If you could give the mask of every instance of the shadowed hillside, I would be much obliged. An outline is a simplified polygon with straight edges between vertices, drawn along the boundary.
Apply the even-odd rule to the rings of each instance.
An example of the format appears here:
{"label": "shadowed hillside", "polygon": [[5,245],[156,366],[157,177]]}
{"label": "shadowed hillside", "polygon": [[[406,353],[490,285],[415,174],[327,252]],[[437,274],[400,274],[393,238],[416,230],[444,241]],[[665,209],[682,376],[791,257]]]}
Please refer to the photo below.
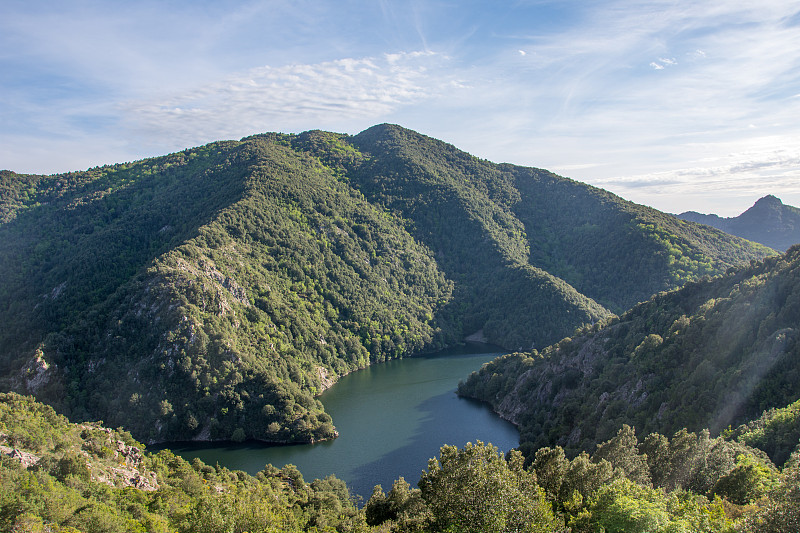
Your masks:
{"label": "shadowed hillside", "polygon": [[[684,427],[693,432],[708,427],[714,435],[728,427],[758,416],[765,409],[783,407],[800,397],[800,247],[793,247],[784,255],[730,271],[721,277],[690,283],[676,291],[660,293],[617,318],[582,330],[541,352],[503,356],[472,375],[459,388],[460,394],[490,402],[498,413],[519,425],[524,449],[560,444],[573,451],[592,449],[593,445],[611,437],[622,424],[630,424],[643,433],[656,432],[670,434]],[[796,416],[787,411],[774,425],[774,443],[764,447],[778,460],[783,462],[797,443],[797,430],[781,429],[781,423],[796,424]],[[767,419],[751,427],[738,430],[746,442],[764,442],[763,429],[772,423]]]}

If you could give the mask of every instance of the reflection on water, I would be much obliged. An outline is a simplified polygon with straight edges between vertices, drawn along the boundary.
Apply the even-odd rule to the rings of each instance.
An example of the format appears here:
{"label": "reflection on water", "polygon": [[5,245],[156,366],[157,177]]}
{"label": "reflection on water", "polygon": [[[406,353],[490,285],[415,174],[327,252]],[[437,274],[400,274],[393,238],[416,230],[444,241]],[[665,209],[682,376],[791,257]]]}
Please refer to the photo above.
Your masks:
{"label": "reflection on water", "polygon": [[487,346],[470,345],[466,347],[426,356],[396,360],[372,366],[344,377],[320,397],[341,436],[335,440],[311,445],[266,445],[252,442],[226,445],[189,444],[171,449],[188,460],[198,457],[211,465],[218,463],[231,469],[257,473],[268,463],[281,467],[285,464],[296,464],[307,481],[333,474],[346,481],[351,490],[367,499],[374,485],[381,484],[387,492],[393,481],[401,476],[414,486],[431,457],[437,456],[442,444],[462,445],[479,440],[492,443],[504,452],[518,445],[518,432],[514,426],[496,416],[486,405],[456,396],[455,390],[459,380],[500,354],[496,351],[487,352]]}

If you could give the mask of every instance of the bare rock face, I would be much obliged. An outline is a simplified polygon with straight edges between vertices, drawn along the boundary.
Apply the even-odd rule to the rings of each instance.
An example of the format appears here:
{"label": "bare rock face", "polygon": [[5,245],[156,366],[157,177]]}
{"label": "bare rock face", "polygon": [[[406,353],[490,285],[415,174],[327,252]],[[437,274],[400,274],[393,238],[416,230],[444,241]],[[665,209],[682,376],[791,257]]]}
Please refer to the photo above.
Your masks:
{"label": "bare rock face", "polygon": [[316,366],[315,369],[321,385],[321,392],[326,390],[335,384],[335,380],[330,375],[328,370],[324,367],[320,366]]}
{"label": "bare rock face", "polygon": [[97,469],[91,462],[88,465],[92,474],[92,479],[115,487],[131,487],[146,491],[156,491],[159,487],[155,472],[149,471],[142,472],[135,469],[123,467],[112,467],[105,469]]}
{"label": "bare rock face", "polygon": [[22,368],[20,378],[26,390],[30,393],[35,395],[40,389],[49,383],[54,372],[54,368],[45,360],[43,350],[37,349],[30,361]]}
{"label": "bare rock face", "polygon": [[156,473],[145,469],[145,457],[143,452],[140,448],[127,444],[123,441],[115,438],[111,429],[84,425],[83,429],[97,434],[97,432],[105,433],[105,447],[112,453],[106,452],[108,456],[106,461],[95,460],[84,450],[84,454],[87,459],[87,465],[94,480],[116,487],[131,487],[147,491],[153,491],[159,488]]}
{"label": "bare rock face", "polygon": [[485,334],[483,329],[481,329],[465,337],[464,340],[467,342],[483,343],[487,343],[488,339]]}
{"label": "bare rock face", "polygon": [[6,446],[0,446],[0,455],[7,456],[13,459],[19,460],[23,468],[26,469],[36,465],[40,461],[40,457],[28,452]]}

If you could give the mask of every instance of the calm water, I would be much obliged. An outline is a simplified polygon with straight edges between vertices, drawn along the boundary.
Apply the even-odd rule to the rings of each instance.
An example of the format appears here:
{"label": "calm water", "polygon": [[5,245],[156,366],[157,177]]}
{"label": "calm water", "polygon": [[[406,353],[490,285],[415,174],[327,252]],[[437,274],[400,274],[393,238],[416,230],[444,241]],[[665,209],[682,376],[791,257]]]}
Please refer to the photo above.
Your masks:
{"label": "calm water", "polygon": [[517,446],[519,436],[515,426],[497,417],[485,404],[457,397],[455,391],[458,381],[497,356],[500,352],[487,352],[486,346],[472,345],[464,348],[421,357],[398,360],[372,366],[344,377],[320,397],[341,436],[333,441],[309,445],[271,446],[254,443],[235,445],[195,445],[173,448],[174,452],[189,460],[198,457],[209,465],[220,464],[232,469],[256,473],[269,463],[281,468],[284,464],[295,464],[307,481],[333,474],[346,481],[353,492],[368,499],[375,484],[381,484],[387,493],[394,480],[401,476],[414,486],[430,458],[437,455],[442,444],[462,445],[479,440],[490,442],[504,452]]}

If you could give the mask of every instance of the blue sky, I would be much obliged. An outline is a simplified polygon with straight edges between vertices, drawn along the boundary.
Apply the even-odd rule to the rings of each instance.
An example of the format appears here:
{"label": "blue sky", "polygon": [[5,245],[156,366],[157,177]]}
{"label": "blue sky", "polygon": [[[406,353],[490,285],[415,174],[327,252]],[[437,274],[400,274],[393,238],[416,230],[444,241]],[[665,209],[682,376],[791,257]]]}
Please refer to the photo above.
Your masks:
{"label": "blue sky", "polygon": [[733,217],[765,194],[775,194],[788,204],[800,206],[800,0],[734,0],[482,1],[353,0],[181,1],[2,0],[0,16],[0,167],[20,172],[55,173],[164,154],[213,141],[269,131],[298,132],[315,128],[354,134],[376,123],[393,122],[451,143],[481,158],[544,168],[612,191],[627,199],[670,212],[693,210]]}

